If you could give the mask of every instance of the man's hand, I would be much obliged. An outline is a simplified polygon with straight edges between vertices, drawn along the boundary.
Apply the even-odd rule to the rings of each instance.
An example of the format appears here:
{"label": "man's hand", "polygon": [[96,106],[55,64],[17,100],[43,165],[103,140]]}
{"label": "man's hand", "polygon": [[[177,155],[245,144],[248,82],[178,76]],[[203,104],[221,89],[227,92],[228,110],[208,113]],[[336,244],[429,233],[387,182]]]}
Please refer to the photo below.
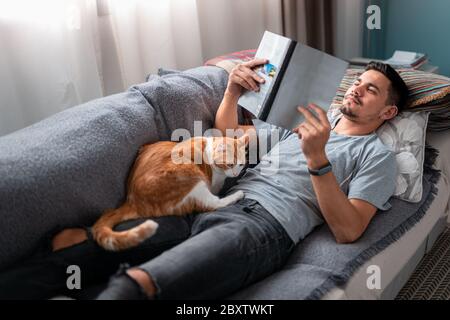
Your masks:
{"label": "man's hand", "polygon": [[250,91],[259,91],[259,85],[265,82],[264,78],[260,77],[256,72],[251,69],[257,66],[268,62],[268,59],[253,59],[253,60],[240,64],[234,67],[231,72],[229,78],[225,94],[230,96],[234,98],[238,98],[242,93],[242,87]]}
{"label": "man's hand", "polygon": [[230,74],[227,87],[224,96],[216,114],[215,123],[215,128],[219,129],[225,136],[227,129],[242,129],[245,131],[255,128],[251,125],[241,126],[238,123],[237,107],[239,98],[242,93],[242,89],[244,88],[248,90],[259,90],[259,85],[265,82],[264,78],[260,77],[256,72],[251,69],[254,67],[268,62],[268,59],[256,59],[240,64],[233,68]]}
{"label": "man's hand", "polygon": [[328,162],[325,151],[325,146],[330,136],[331,126],[324,110],[314,104],[309,104],[309,107],[317,113],[319,118],[315,117],[309,110],[303,107],[299,106],[298,111],[302,113],[306,120],[293,130],[293,131],[297,133],[302,142],[301,146],[309,167],[311,169],[318,169]]}
{"label": "man's hand", "polygon": [[[376,207],[363,200],[357,199],[348,199],[347,195],[342,191],[338,182],[332,171],[322,176],[310,176],[319,206],[324,218],[335,237],[338,243],[350,243],[355,241],[362,235],[376,211]],[[302,140],[302,148],[307,161],[308,167],[312,169],[318,169],[328,162],[325,151],[325,146],[330,136],[331,126],[324,110],[314,104],[310,104],[309,107],[316,112],[319,118],[316,118],[307,108],[299,107],[298,110],[304,115],[305,121],[292,131],[297,133]]]}

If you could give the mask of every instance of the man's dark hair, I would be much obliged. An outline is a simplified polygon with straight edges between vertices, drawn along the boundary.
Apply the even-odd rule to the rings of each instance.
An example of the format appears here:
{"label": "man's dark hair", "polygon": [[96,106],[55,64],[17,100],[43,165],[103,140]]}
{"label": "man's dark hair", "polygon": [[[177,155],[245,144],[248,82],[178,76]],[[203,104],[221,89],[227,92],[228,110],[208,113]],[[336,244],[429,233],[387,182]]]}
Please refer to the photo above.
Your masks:
{"label": "man's dark hair", "polygon": [[388,94],[388,98],[387,103],[392,105],[396,105],[399,113],[403,110],[405,104],[408,97],[408,89],[405,83],[401,77],[394,68],[392,68],[389,64],[385,64],[380,62],[371,61],[366,67],[366,71],[370,70],[374,70],[379,72],[386,76],[390,80],[391,84],[389,88]]}

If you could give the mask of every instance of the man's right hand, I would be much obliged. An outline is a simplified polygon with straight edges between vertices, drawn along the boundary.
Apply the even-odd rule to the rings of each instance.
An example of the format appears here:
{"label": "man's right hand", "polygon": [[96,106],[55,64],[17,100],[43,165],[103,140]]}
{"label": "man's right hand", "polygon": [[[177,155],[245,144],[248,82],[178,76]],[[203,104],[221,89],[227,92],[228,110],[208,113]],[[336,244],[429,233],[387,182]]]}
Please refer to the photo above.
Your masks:
{"label": "man's right hand", "polygon": [[230,74],[225,94],[237,98],[242,94],[242,90],[243,88],[250,91],[259,91],[259,85],[265,82],[264,78],[261,77],[254,71],[252,69],[258,66],[269,62],[267,59],[262,59],[258,58],[238,65],[233,68]]}

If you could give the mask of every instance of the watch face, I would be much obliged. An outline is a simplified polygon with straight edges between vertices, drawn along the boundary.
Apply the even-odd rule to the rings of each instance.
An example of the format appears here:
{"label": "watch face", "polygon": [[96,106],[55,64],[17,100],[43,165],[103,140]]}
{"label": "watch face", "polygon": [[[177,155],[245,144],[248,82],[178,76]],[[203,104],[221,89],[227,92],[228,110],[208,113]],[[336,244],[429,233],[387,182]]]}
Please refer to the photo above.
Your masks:
{"label": "watch face", "polygon": [[329,165],[328,165],[325,167],[320,169],[319,171],[319,175],[322,175],[328,173],[332,168],[330,163]]}

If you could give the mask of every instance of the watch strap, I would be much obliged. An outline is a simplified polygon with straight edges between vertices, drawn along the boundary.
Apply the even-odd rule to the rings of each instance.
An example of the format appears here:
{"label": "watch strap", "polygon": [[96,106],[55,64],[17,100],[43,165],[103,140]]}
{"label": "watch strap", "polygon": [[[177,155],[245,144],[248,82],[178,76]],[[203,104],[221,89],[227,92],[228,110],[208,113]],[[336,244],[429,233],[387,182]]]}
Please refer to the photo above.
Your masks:
{"label": "watch strap", "polygon": [[332,166],[330,162],[326,162],[328,163],[318,169],[312,169],[308,168],[309,173],[312,175],[317,176],[321,176],[331,171],[332,170]]}

